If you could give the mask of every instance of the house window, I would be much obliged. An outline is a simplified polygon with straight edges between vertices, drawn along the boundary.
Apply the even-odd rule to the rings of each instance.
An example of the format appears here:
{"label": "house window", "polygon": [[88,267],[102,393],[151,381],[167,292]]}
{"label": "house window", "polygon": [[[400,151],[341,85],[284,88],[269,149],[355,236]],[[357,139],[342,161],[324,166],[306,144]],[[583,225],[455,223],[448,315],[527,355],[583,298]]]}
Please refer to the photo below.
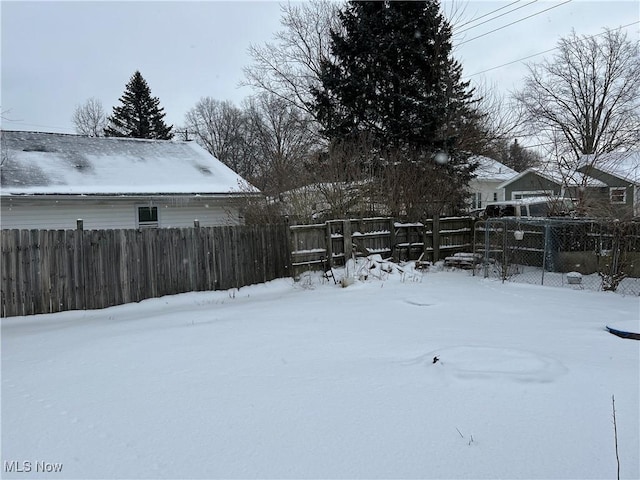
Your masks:
{"label": "house window", "polygon": [[499,193],[495,192],[493,194],[493,201],[496,202],[498,201],[498,194]]}
{"label": "house window", "polygon": [[558,194],[552,190],[532,190],[530,191],[516,191],[512,192],[511,196],[511,200],[520,200],[526,198],[536,197],[543,196],[554,196]]}
{"label": "house window", "polygon": [[622,204],[626,203],[626,188],[622,187],[610,187],[610,200],[612,204]]}
{"label": "house window", "polygon": [[138,226],[140,228],[151,228],[158,227],[158,208],[154,206],[137,206]]}
{"label": "house window", "polygon": [[471,209],[478,209],[482,207],[482,197],[481,193],[477,192],[471,194]]}
{"label": "house window", "polygon": [[476,196],[475,201],[475,208],[479,209],[482,208],[482,194],[479,192],[477,192],[475,196]]}

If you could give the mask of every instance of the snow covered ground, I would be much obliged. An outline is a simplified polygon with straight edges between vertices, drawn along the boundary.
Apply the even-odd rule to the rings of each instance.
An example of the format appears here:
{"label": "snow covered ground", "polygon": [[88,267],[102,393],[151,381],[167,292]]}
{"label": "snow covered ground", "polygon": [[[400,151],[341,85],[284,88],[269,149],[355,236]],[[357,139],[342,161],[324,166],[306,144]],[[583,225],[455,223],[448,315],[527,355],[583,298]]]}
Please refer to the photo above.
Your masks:
{"label": "snow covered ground", "polygon": [[[612,411],[612,394],[615,398],[621,478],[639,478],[639,378],[640,342],[607,334],[605,324],[622,322],[636,329],[640,320],[640,298],[600,292],[544,287],[481,279],[464,272],[386,272],[374,264],[359,271],[368,278],[344,288],[311,276],[297,283],[287,279],[227,292],[190,293],[96,311],[82,311],[2,320],[2,478],[615,478],[617,469]],[[62,472],[37,472],[58,465]]]}

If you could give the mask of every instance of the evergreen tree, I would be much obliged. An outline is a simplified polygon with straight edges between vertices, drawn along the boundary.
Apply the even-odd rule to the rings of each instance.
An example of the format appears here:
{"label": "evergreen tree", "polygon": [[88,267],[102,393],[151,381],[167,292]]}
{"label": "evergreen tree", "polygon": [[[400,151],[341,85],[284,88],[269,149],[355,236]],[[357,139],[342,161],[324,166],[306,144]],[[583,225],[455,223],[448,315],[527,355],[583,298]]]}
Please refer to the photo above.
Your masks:
{"label": "evergreen tree", "polygon": [[[474,108],[473,93],[468,84],[461,81],[462,67],[451,56],[451,28],[441,13],[438,0],[415,1],[351,1],[339,15],[343,27],[340,32],[332,32],[332,52],[335,60],[322,63],[321,88],[315,90],[316,112],[325,134],[332,140],[356,139],[365,134],[373,140],[379,158],[392,156],[395,160],[393,172],[398,172],[397,163],[403,159],[411,163],[411,170],[415,171],[417,165],[423,165],[424,174],[432,185],[438,185],[438,194],[428,199],[430,206],[422,209],[424,214],[441,212],[446,202],[450,212],[463,202],[463,191],[475,167],[467,162],[470,153],[461,149],[460,139],[466,129],[477,126],[480,117]],[[410,203],[414,212],[416,202],[405,200],[404,211],[408,212]],[[398,189],[405,197],[412,186],[404,185]],[[402,175],[413,182],[421,181],[414,175]],[[413,191],[425,191],[423,184]],[[446,190],[441,185],[451,185]]]}
{"label": "evergreen tree", "polygon": [[509,147],[507,160],[503,163],[518,172],[522,172],[528,168],[537,166],[542,163],[539,155],[533,150],[528,150],[520,145],[515,138],[513,142]]}
{"label": "evergreen tree", "polygon": [[108,126],[104,129],[105,136],[125,137],[151,139],[171,139],[173,135],[172,131],[173,126],[167,126],[164,121],[165,114],[158,98],[151,96],[151,91],[146,81],[137,70],[127,84],[124,93],[120,98],[121,106],[114,106],[112,115],[108,119]]}

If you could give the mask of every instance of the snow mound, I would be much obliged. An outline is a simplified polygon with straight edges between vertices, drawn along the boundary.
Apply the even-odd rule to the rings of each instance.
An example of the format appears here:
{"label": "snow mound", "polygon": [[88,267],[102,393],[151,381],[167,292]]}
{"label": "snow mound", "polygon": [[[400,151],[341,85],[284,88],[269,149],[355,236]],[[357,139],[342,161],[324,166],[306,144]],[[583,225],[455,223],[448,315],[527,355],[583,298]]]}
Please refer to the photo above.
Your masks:
{"label": "snow mound", "polygon": [[526,383],[547,383],[552,382],[567,372],[567,368],[557,360],[534,353],[522,350],[495,347],[473,346],[457,346],[446,348],[426,354],[423,358],[423,362],[429,367],[437,368],[453,378],[464,380],[494,380],[498,379]]}

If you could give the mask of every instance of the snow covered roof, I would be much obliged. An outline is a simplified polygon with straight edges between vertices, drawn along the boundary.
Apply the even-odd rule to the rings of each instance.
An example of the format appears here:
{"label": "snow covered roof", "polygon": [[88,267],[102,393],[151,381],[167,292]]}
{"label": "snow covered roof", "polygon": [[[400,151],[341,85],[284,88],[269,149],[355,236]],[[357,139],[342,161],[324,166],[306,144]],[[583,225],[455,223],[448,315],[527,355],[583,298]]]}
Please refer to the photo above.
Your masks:
{"label": "snow covered roof", "polygon": [[631,151],[629,152],[617,152],[599,155],[596,157],[593,155],[585,155],[579,160],[582,167],[589,165],[602,171],[616,176],[629,181],[640,186],[640,151]]}
{"label": "snow covered roof", "polygon": [[504,182],[497,187],[500,188],[504,188],[510,184],[520,179],[530,173],[533,173],[537,175],[561,186],[574,187],[588,186],[589,187],[606,187],[607,185],[603,182],[586,174],[579,172],[564,173],[556,170],[531,167]]}
{"label": "snow covered roof", "polygon": [[108,195],[179,194],[191,194],[210,195],[240,193],[240,187],[247,184],[241,177],[194,142],[95,137],[50,133],[13,131],[2,131],[0,140],[2,157],[1,178],[2,195],[41,194],[104,194]]}
{"label": "snow covered roof", "polygon": [[479,167],[475,170],[476,178],[480,180],[487,180],[506,181],[518,175],[518,172],[503,164],[491,158],[484,156],[477,155],[470,157],[470,161],[479,163]]}
{"label": "snow covered roof", "polygon": [[547,170],[541,170],[533,169],[537,171],[540,175],[552,180],[557,183],[565,186],[572,187],[588,186],[591,187],[607,187],[606,183],[582,172],[574,171],[562,171],[546,169]]}

